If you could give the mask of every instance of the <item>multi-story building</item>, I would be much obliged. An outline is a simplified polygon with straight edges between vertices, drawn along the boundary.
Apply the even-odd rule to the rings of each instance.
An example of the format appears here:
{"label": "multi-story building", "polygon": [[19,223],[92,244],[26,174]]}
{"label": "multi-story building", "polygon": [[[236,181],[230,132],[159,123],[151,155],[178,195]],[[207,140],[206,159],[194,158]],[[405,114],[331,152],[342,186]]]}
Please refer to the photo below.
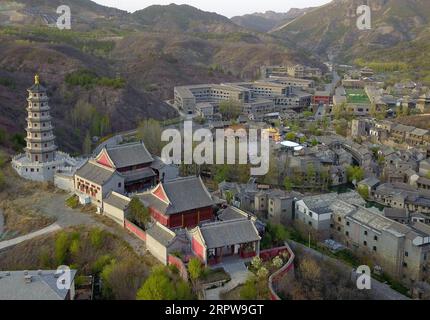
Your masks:
{"label": "multi-story building", "polygon": [[305,90],[305,91],[311,89],[315,87],[315,80],[303,79],[288,77],[270,76],[269,78],[265,79],[265,81],[269,81],[277,83],[298,89]]}
{"label": "multi-story building", "polygon": [[212,84],[175,87],[174,91],[175,99],[174,97],[175,104],[178,108],[189,114],[195,113],[212,120],[219,111],[219,105],[221,101],[235,101],[240,105],[244,114],[255,119],[261,120],[266,113],[283,112],[290,109],[303,109],[309,106],[311,102],[311,95],[288,85],[274,81],[258,81],[254,82],[225,83],[217,85]]}
{"label": "multi-story building", "polygon": [[335,209],[334,219],[335,223],[333,233],[344,242],[347,247],[354,250],[372,257],[376,263],[382,267],[384,272],[408,282],[422,281],[426,279],[428,275],[430,256],[430,227],[420,222],[415,222],[409,225],[405,225],[390,219],[377,212],[361,207],[353,208],[344,202],[344,210]]}
{"label": "multi-story building", "polygon": [[261,76],[263,79],[268,78],[272,76],[286,77],[290,77],[302,79],[306,79],[321,78],[322,76],[322,72],[320,68],[310,67],[297,64],[298,65],[282,66],[262,66],[260,69]]}
{"label": "multi-story building", "polygon": [[364,206],[365,202],[357,192],[350,192],[348,193],[330,193],[304,197],[295,203],[295,212],[294,219],[308,226],[318,232],[321,237],[327,237],[333,224],[333,220],[334,210],[332,205],[337,200],[342,200],[350,205]]}
{"label": "multi-story building", "polygon": [[322,77],[322,73],[321,69],[317,68],[309,67],[301,65],[296,65],[294,66],[289,66],[287,69],[288,74],[292,77],[299,78],[320,78]]}

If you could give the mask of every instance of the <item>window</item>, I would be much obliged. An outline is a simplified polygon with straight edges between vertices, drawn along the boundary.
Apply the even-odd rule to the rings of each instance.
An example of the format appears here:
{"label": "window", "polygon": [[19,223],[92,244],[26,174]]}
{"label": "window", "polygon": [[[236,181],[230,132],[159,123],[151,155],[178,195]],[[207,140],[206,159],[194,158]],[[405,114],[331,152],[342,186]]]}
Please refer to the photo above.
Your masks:
{"label": "window", "polygon": [[338,217],[338,222],[341,222],[341,217]]}
{"label": "window", "polygon": [[365,246],[367,246],[367,241],[364,241],[363,244]]}
{"label": "window", "polygon": [[345,232],[346,236],[349,236],[349,232],[347,231]]}
{"label": "window", "polygon": [[366,235],[367,237],[368,233],[367,231],[366,231],[364,231],[364,235]]}
{"label": "window", "polygon": [[350,226],[350,222],[348,220],[346,223],[347,226]]}
{"label": "window", "polygon": [[122,184],[120,181],[118,184],[118,188],[121,188]]}
{"label": "window", "polygon": [[404,268],[408,268],[406,267],[408,266],[406,262],[404,262],[403,265]]}
{"label": "window", "polygon": [[378,238],[375,234],[374,239],[376,242],[378,239]]}
{"label": "window", "polygon": [[310,221],[308,222],[309,226],[312,226],[312,222]]}
{"label": "window", "polygon": [[373,246],[373,251],[377,252],[375,251],[377,251],[377,247],[375,246]]}
{"label": "window", "polygon": [[408,257],[408,253],[409,252],[405,251],[405,256]]}

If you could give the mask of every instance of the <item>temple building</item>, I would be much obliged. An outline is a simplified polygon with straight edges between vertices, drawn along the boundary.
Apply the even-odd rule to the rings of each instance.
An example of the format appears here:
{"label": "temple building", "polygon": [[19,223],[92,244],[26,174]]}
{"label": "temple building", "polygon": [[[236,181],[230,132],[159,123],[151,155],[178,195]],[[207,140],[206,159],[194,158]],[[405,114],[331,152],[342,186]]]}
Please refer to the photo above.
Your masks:
{"label": "temple building", "polygon": [[204,222],[214,221],[213,207],[215,202],[200,177],[192,176],[176,179],[165,182],[161,182],[153,189],[138,196],[145,206],[149,208],[153,219],[162,225],[171,229],[186,228],[192,228]]}
{"label": "temple building", "polygon": [[12,165],[19,175],[27,179],[37,181],[53,181],[55,173],[59,171],[73,171],[77,164],[77,160],[72,158],[68,154],[58,151],[55,141],[54,130],[50,113],[49,99],[46,88],[42,86],[38,75],[36,75],[34,85],[28,89],[28,96],[27,100],[28,104],[27,110],[28,114],[26,119],[27,123],[26,133],[26,144],[25,153],[17,155],[12,159]]}
{"label": "temple building", "polygon": [[105,146],[94,158],[90,159],[80,168],[76,172],[74,178],[75,192],[79,197],[81,203],[86,204],[91,203],[102,209],[102,200],[112,191],[122,194],[129,194],[146,190],[156,185],[160,179],[159,165],[147,150],[145,146],[142,142],[134,142],[110,146]]}

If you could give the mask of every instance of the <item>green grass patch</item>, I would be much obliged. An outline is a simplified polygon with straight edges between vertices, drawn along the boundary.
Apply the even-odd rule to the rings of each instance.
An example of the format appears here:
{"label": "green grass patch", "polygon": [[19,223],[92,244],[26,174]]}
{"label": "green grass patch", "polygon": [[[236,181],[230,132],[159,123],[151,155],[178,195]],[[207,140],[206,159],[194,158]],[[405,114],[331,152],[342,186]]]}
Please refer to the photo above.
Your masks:
{"label": "green grass patch", "polygon": [[79,200],[77,196],[75,195],[72,196],[65,200],[67,206],[73,209],[75,209],[79,207]]}
{"label": "green grass patch", "polygon": [[370,101],[367,95],[364,90],[360,89],[346,89],[347,97],[347,102],[350,103],[370,103]]}

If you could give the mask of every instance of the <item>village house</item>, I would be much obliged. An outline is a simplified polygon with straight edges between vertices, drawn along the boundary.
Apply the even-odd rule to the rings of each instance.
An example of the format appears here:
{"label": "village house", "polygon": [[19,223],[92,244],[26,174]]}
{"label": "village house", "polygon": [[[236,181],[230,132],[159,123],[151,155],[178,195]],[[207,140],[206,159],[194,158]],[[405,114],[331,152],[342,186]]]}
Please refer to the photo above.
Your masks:
{"label": "village house", "polygon": [[430,195],[424,192],[420,191],[416,188],[408,184],[400,183],[386,183],[378,186],[374,192],[372,199],[373,200],[386,206],[397,208],[405,208],[412,212],[419,212],[425,214],[430,214]]}
{"label": "village house", "polygon": [[63,281],[63,279],[59,279],[61,273],[56,270],[31,270],[27,271],[0,271],[0,300],[74,300],[75,296],[75,279],[77,272],[76,270],[70,270],[70,288],[60,289],[57,284],[58,280]]}
{"label": "village house", "polygon": [[359,253],[363,253],[371,257],[376,263],[382,267],[383,271],[395,277],[408,283],[413,283],[417,281],[423,281],[428,277],[430,248],[430,227],[419,222],[415,222],[409,225],[405,225],[390,219],[381,214],[360,206],[353,208],[346,203],[342,210],[336,210],[335,216],[338,220],[337,224],[342,225],[332,231],[349,248]]}
{"label": "village house", "polygon": [[330,193],[304,197],[295,203],[295,212],[294,219],[300,222],[316,231],[319,237],[323,238],[328,237],[330,230],[333,226],[333,211],[332,204],[337,200],[341,200],[351,205],[360,205],[364,206],[366,203],[357,192],[353,191],[346,193]]}

